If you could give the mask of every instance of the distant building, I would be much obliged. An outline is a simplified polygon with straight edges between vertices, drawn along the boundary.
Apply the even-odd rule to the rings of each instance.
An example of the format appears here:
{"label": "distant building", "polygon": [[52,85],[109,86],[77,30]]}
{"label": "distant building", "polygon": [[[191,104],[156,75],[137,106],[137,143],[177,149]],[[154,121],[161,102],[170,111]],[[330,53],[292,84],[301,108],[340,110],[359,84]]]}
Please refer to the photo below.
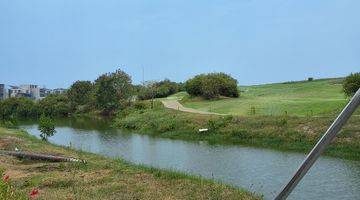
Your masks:
{"label": "distant building", "polygon": [[6,87],[6,85],[4,84],[0,84],[0,100],[5,99],[10,97],[14,98],[18,98],[22,97],[29,98],[37,100],[39,100],[44,98],[51,94],[62,94],[66,92],[66,89],[60,88],[55,89],[53,90],[45,88],[46,87],[41,88],[37,85],[29,84],[25,84],[18,86],[12,86]]}
{"label": "distant building", "polygon": [[40,88],[40,99],[47,97],[48,95],[52,93],[52,90],[44,88]]}
{"label": "distant building", "polygon": [[30,98],[36,99],[40,99],[40,88],[36,85],[27,84],[25,85],[21,85],[18,87],[24,90],[29,91],[30,95]]}
{"label": "distant building", "polygon": [[8,97],[7,90],[5,84],[0,84],[0,100],[3,100],[7,98]]}
{"label": "distant building", "polygon": [[16,86],[10,86],[9,93],[9,97],[18,98],[22,97],[31,98],[32,96],[29,89],[28,91],[27,89]]}
{"label": "distant building", "polygon": [[60,88],[56,88],[58,89],[53,89],[52,93],[55,94],[62,94],[66,92],[66,89]]}

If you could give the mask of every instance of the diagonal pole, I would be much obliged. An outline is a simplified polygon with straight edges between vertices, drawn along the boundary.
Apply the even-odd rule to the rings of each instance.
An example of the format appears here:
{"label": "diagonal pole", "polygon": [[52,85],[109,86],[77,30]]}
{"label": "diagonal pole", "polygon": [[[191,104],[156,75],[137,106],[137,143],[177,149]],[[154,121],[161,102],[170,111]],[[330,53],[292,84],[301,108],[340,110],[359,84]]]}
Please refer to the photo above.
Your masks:
{"label": "diagonal pole", "polygon": [[323,152],[328,144],[334,139],[336,135],[341,129],[345,124],[360,104],[360,88],[347,105],[333,123],[308,155],[299,168],[290,180],[282,189],[275,199],[276,200],[285,200],[290,194],[305,175]]}

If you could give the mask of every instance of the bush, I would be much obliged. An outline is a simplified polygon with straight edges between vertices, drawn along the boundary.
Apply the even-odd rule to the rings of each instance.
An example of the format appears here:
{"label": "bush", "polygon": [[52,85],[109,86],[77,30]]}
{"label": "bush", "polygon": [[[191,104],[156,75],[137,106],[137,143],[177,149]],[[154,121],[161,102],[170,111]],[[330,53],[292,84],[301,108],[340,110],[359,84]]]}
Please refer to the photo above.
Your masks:
{"label": "bush", "polygon": [[314,80],[314,78],[313,77],[309,77],[308,80],[310,82]]}
{"label": "bush", "polygon": [[226,116],[215,120],[211,119],[209,120],[207,124],[210,130],[211,131],[215,131],[219,129],[220,128],[225,127],[230,123],[232,122],[233,118],[233,116],[229,115],[230,116]]}
{"label": "bush", "polygon": [[133,105],[135,109],[140,110],[144,110],[149,107],[148,106],[146,103],[147,102],[140,101],[136,101]]}
{"label": "bush", "polygon": [[193,96],[200,96],[204,98],[209,99],[219,98],[220,96],[231,97],[238,97],[239,93],[237,87],[237,80],[228,75],[224,73],[211,73],[209,74],[203,74],[196,76],[193,78],[188,80],[185,84],[185,88],[188,93]]}
{"label": "bush", "polygon": [[351,96],[353,96],[360,87],[360,73],[353,73],[355,74],[350,74],[350,75],[346,77],[343,83],[343,90],[346,95],[350,97]]}

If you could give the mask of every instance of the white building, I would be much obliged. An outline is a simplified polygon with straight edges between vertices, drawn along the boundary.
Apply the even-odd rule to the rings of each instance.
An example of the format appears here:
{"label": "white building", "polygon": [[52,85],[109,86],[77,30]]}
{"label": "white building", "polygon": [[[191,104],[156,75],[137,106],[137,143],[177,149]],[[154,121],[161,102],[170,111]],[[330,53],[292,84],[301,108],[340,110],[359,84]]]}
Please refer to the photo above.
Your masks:
{"label": "white building", "polygon": [[10,97],[17,98],[23,97],[30,98],[37,100],[43,99],[44,98],[51,94],[62,94],[66,92],[66,89],[60,88],[55,89],[53,90],[45,88],[46,87],[41,88],[37,85],[29,84],[25,84],[18,86],[10,86],[6,89],[5,84],[0,84],[0,100],[3,99]]}
{"label": "white building", "polygon": [[25,85],[21,85],[18,87],[24,90],[29,91],[31,96],[30,97],[34,99],[40,99],[40,88],[36,85],[27,84]]}
{"label": "white building", "polygon": [[52,93],[55,94],[62,94],[66,92],[66,89],[60,88],[56,88],[58,89],[53,89]]}
{"label": "white building", "polygon": [[10,86],[9,93],[9,97],[16,98],[24,97],[31,98],[31,95],[30,90],[25,89],[27,88],[23,88],[16,86]]}

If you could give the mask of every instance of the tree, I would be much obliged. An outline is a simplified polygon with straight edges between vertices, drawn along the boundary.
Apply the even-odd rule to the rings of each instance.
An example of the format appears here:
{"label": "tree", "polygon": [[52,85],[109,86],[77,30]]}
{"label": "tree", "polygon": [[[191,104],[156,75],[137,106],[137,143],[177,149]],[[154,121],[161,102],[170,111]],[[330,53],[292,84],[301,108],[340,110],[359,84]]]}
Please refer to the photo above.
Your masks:
{"label": "tree", "polygon": [[173,82],[168,79],[163,79],[165,80],[157,82],[155,81],[146,82],[144,86],[135,86],[138,96],[139,99],[144,100],[155,98],[162,98],[167,97],[179,91],[179,84],[175,82]]}
{"label": "tree", "polygon": [[95,94],[96,104],[98,108],[102,109],[104,114],[108,114],[118,107],[121,100],[128,100],[132,96],[133,92],[131,81],[131,77],[127,74],[121,70],[117,70],[117,71],[113,73],[109,73],[101,75],[95,82]]}
{"label": "tree", "polygon": [[344,93],[348,96],[353,96],[360,87],[360,72],[356,73],[352,73],[348,76],[345,79],[343,83],[343,89]]}
{"label": "tree", "polygon": [[44,114],[47,116],[62,116],[60,117],[67,116],[71,112],[69,100],[66,94],[52,94],[39,101],[38,105],[37,103],[38,108],[37,109],[39,113]]}
{"label": "tree", "polygon": [[36,108],[35,103],[33,100],[25,98],[9,98],[2,101],[0,101],[0,118],[3,119],[8,119],[18,117],[22,118],[31,117],[37,117],[38,113],[38,111]]}
{"label": "tree", "polygon": [[202,84],[206,77],[204,74],[200,74],[202,75],[198,75],[193,78],[186,81],[185,85],[185,89],[190,95],[195,96],[200,96],[204,93],[203,92]]}
{"label": "tree", "polygon": [[46,115],[41,115],[40,119],[39,120],[38,130],[41,132],[40,137],[43,139],[41,140],[47,141],[48,137],[49,137],[53,136],[56,132],[54,123],[51,118],[44,116]]}
{"label": "tree", "polygon": [[207,99],[217,98],[221,96],[232,97],[238,97],[239,93],[237,87],[237,80],[228,75],[224,73],[212,73],[208,74],[204,74],[198,75],[193,78],[188,80],[185,84],[185,88],[188,93],[193,96],[201,96]]}
{"label": "tree", "polygon": [[88,104],[91,100],[91,96],[93,91],[93,84],[89,81],[76,81],[76,82],[72,84],[70,88],[67,92],[68,97],[71,105],[72,107],[76,107],[76,106]]}
{"label": "tree", "polygon": [[155,108],[154,107],[154,99],[158,91],[158,86],[157,82],[153,81],[148,81],[145,83],[145,87],[150,98],[148,99],[151,99],[151,109]]}

